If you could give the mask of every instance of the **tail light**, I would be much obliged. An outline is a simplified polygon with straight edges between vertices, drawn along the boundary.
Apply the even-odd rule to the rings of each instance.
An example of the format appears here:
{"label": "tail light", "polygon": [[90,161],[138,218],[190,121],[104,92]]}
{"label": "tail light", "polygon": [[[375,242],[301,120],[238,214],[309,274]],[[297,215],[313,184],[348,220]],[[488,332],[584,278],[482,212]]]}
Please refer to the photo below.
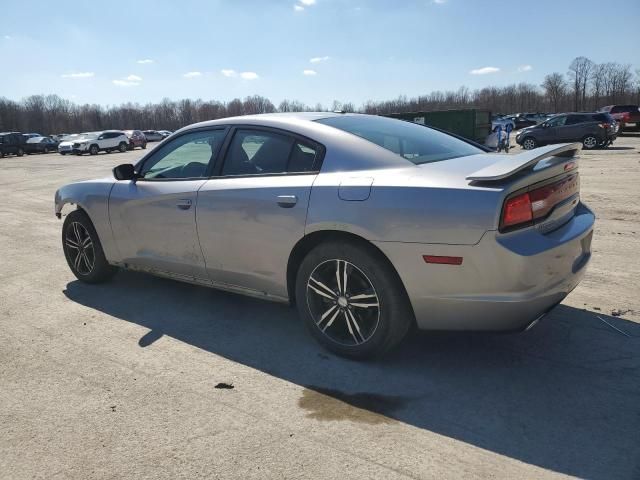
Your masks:
{"label": "tail light", "polygon": [[609,123],[600,123],[599,126],[600,128],[607,129],[611,127],[611,124]]}
{"label": "tail light", "polygon": [[531,187],[531,189],[522,193],[517,193],[507,198],[503,207],[499,231],[504,232],[531,225],[545,218],[549,215],[556,205],[579,192],[579,178],[577,172],[558,181],[539,187]]}

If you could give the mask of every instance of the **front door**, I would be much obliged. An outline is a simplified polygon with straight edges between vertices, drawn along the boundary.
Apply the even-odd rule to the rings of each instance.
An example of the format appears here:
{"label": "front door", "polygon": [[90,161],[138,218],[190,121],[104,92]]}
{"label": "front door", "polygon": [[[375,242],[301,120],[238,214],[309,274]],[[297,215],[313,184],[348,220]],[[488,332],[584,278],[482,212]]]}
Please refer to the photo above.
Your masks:
{"label": "front door", "polygon": [[182,135],[148,155],[136,169],[141,178],[134,181],[117,181],[113,188],[109,200],[109,213],[114,236],[123,262],[137,267],[196,278],[207,278],[203,256],[198,241],[196,226],[196,202],[198,189],[205,183],[210,163],[214,162],[225,135],[225,129],[202,130]]}
{"label": "front door", "polygon": [[206,181],[198,193],[196,217],[200,241],[210,279],[216,283],[238,287],[262,294],[283,298],[287,297],[287,265],[291,251],[304,234],[309,196],[322,156],[322,147],[308,140],[299,138],[286,132],[248,127],[235,129],[222,166],[217,172],[217,176]]}

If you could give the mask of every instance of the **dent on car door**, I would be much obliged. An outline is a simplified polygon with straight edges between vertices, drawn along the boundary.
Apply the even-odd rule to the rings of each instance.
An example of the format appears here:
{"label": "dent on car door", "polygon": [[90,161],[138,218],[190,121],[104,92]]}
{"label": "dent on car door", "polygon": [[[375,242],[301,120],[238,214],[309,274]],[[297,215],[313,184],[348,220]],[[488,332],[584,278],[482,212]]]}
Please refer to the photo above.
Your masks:
{"label": "dent on car door", "polygon": [[217,173],[217,177],[207,180],[198,193],[197,223],[200,242],[210,279],[216,283],[239,287],[255,292],[281,298],[287,298],[286,269],[290,253],[297,242],[304,234],[309,196],[322,155],[322,147],[310,141],[273,131],[239,127],[234,133],[226,153],[224,163]]}
{"label": "dent on car door", "polygon": [[117,181],[110,196],[110,217],[114,235],[121,257],[121,262],[144,268],[195,278],[207,278],[202,254],[198,240],[195,218],[197,191],[205,183],[210,163],[214,162],[226,131],[218,129],[192,132],[179,137],[150,154],[139,167],[141,178],[134,181]]}

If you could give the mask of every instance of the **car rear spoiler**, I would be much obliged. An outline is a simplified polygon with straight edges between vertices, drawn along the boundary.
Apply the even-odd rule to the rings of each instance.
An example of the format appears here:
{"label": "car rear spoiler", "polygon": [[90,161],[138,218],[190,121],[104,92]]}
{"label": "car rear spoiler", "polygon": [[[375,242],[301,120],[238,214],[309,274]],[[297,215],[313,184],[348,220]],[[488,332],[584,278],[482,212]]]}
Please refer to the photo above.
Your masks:
{"label": "car rear spoiler", "polygon": [[475,172],[465,178],[468,180],[475,181],[495,181],[507,178],[541,161],[550,157],[574,157],[581,145],[578,143],[566,143],[546,146],[527,151],[514,155],[503,156],[504,159]]}

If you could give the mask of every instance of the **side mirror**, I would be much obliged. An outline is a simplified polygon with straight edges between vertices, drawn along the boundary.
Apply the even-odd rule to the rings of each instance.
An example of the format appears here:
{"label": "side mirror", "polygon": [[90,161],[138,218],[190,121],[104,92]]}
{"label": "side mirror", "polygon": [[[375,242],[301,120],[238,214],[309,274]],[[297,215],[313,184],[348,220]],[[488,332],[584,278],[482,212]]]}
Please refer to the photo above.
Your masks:
{"label": "side mirror", "polygon": [[113,175],[116,180],[134,180],[138,177],[135,172],[133,164],[122,164],[117,166],[113,170]]}

